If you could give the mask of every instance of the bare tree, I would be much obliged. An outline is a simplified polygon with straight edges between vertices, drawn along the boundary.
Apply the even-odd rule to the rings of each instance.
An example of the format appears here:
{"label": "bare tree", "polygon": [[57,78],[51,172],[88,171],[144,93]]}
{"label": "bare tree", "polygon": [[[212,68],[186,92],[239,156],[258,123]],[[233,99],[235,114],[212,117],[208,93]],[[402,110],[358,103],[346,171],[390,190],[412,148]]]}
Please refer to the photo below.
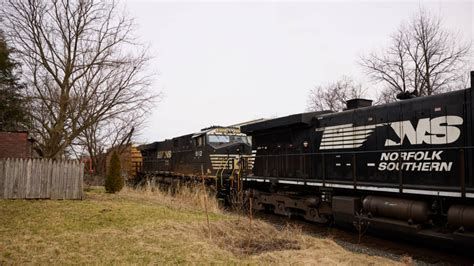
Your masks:
{"label": "bare tree", "polygon": [[29,95],[32,100],[30,111],[34,123],[33,130],[45,157],[61,157],[74,141],[98,127],[104,123],[128,113],[142,114],[149,109],[156,95],[150,92],[150,75],[146,74],[147,66],[150,58],[143,46],[137,43],[133,34],[134,22],[118,11],[117,3],[106,1],[82,0],[77,1],[61,0],[48,1],[44,0],[8,0],[2,4],[0,15],[5,17],[5,33],[18,52],[18,57],[25,69],[23,77],[28,83]]}
{"label": "bare tree", "polygon": [[336,111],[343,111],[346,107],[346,101],[352,99],[359,98],[363,97],[365,93],[365,89],[360,84],[356,84],[352,79],[347,77],[344,77],[339,80],[333,83],[331,83],[325,86],[318,86],[310,90],[308,97],[307,104],[307,111],[321,111],[325,110]]}
{"label": "bare tree", "polygon": [[373,52],[361,58],[361,64],[365,69],[368,75],[375,81],[384,84],[384,90],[380,95],[379,102],[390,102],[395,100],[394,95],[401,92],[406,92],[421,96],[430,95],[452,90],[463,86],[463,79],[470,48],[470,43],[463,42],[459,36],[444,29],[440,18],[421,10],[409,21],[402,24],[396,33],[392,36],[391,45],[381,53]]}
{"label": "bare tree", "polygon": [[136,137],[136,133],[140,130],[144,122],[144,118],[133,112],[131,112],[94,124],[85,130],[80,136],[75,144],[86,151],[89,154],[92,161],[92,167],[95,171],[96,174],[101,175],[105,174],[105,167],[107,155],[107,148],[114,147],[119,155],[124,151],[124,150],[132,141]]}

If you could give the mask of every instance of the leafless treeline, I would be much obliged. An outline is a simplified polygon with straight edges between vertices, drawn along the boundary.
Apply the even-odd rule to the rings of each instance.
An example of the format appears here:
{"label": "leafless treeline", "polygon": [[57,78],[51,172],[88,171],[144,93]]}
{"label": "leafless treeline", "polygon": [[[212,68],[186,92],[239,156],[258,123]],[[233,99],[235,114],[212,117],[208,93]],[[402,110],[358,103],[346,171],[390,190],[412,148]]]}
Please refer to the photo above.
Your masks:
{"label": "leafless treeline", "polygon": [[58,158],[78,147],[85,148],[92,157],[103,152],[106,145],[128,142],[135,131],[141,126],[144,116],[150,108],[157,96],[150,88],[151,78],[147,68],[150,58],[144,46],[136,42],[134,33],[135,23],[122,13],[115,2],[107,1],[82,0],[78,1],[58,0],[51,1],[41,0],[6,0],[1,6],[1,15],[5,18],[2,24],[8,39],[18,52],[18,58],[22,64],[24,73],[23,77],[27,80],[30,112],[33,124],[32,130],[45,157]]}
{"label": "leafless treeline", "polygon": [[308,111],[317,111],[321,110],[340,111],[346,109],[346,101],[350,99],[361,98],[365,96],[365,90],[362,85],[354,82],[351,78],[347,77],[342,77],[341,79],[335,82],[329,84],[325,86],[318,86],[314,88],[310,91],[307,103],[307,107]]}
{"label": "leafless treeline", "polygon": [[[375,51],[361,57],[360,63],[370,79],[381,86],[381,90],[378,96],[377,103],[386,103],[396,101],[396,94],[403,92],[410,93],[420,96],[436,94],[452,90],[465,88],[469,63],[469,54],[471,43],[463,40],[459,34],[455,34],[447,30],[443,26],[441,18],[433,15],[424,10],[421,10],[409,20],[403,23],[392,37],[390,46],[380,51]],[[335,98],[343,102],[348,99],[339,97],[341,88],[337,85],[340,81],[332,83],[335,85],[324,88],[318,87],[310,91],[308,109],[319,110],[314,108],[328,107],[326,103],[334,103]],[[318,90],[323,91],[315,94]],[[358,95],[349,95],[353,97]]]}

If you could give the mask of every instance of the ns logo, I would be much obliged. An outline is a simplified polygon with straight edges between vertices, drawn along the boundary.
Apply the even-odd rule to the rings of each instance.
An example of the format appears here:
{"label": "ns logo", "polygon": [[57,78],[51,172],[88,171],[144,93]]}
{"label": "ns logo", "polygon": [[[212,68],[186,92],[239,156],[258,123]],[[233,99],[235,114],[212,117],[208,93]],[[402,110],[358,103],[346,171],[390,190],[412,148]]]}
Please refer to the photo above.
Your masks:
{"label": "ns logo", "polygon": [[436,145],[454,143],[460,136],[461,130],[458,126],[463,124],[463,118],[458,116],[442,116],[434,118],[424,118],[419,120],[416,129],[409,120],[393,122],[389,124],[399,138],[399,142],[389,139],[385,140],[385,146],[396,146],[403,145],[407,140],[411,145],[420,144],[427,144]]}

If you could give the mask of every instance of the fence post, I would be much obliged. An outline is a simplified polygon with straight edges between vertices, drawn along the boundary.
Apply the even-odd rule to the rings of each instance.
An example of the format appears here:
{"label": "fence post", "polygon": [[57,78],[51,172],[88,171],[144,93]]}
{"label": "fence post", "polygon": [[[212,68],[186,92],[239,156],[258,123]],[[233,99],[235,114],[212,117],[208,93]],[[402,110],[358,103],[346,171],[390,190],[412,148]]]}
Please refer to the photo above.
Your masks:
{"label": "fence post", "polygon": [[4,160],[0,160],[0,199],[2,199],[4,198],[5,182],[5,162]]}
{"label": "fence post", "polygon": [[52,163],[52,167],[51,184],[51,199],[58,199],[58,188],[59,186],[57,177],[58,175],[58,163],[57,161],[53,161]]}
{"label": "fence post", "polygon": [[3,194],[5,199],[8,199],[9,197],[8,191],[9,191],[9,172],[10,162],[8,158],[5,160],[4,169],[4,192]]}
{"label": "fence post", "polygon": [[31,182],[32,184],[32,169],[33,169],[35,165],[35,161],[30,159],[27,159],[26,166],[26,198],[33,198],[34,183],[34,181],[32,186]]}

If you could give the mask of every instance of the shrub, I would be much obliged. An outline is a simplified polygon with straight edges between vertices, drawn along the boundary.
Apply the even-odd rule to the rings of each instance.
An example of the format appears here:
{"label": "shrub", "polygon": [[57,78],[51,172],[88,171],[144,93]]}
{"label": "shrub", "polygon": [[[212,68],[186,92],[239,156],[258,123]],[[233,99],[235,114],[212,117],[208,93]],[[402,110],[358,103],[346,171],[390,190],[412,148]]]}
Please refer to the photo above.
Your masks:
{"label": "shrub", "polygon": [[116,151],[114,151],[111,158],[109,167],[105,183],[105,189],[107,193],[113,193],[118,192],[122,189],[124,185],[124,181],[121,175],[121,167],[119,157]]}

